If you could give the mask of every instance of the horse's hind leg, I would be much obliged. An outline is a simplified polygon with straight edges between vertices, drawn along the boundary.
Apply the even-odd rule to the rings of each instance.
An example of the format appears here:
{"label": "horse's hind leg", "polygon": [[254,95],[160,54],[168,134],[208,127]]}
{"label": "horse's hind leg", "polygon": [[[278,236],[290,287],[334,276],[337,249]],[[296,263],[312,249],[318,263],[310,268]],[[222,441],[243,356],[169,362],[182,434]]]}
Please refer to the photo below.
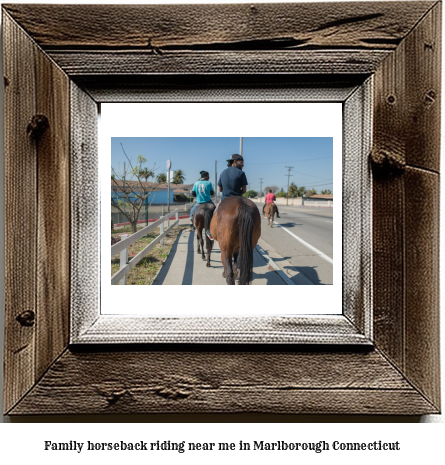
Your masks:
{"label": "horse's hind leg", "polygon": [[221,249],[221,259],[224,269],[223,275],[222,276],[226,278],[226,283],[229,285],[234,285],[235,281],[232,266],[232,254],[228,254],[224,253]]}
{"label": "horse's hind leg", "polygon": [[200,238],[201,240],[200,236],[202,233],[201,231],[197,229],[197,252],[198,254],[201,253],[200,244]]}
{"label": "horse's hind leg", "polygon": [[200,241],[201,247],[202,259],[205,260],[204,242],[203,236],[205,233],[203,234],[201,229],[201,236]]}
{"label": "horse's hind leg", "polygon": [[201,253],[202,259],[205,260],[204,246],[204,242],[202,230],[203,229],[199,228],[198,231],[197,237],[198,245],[197,253]]}
{"label": "horse's hind leg", "polygon": [[206,234],[206,240],[207,258],[207,262],[206,266],[208,267],[212,266],[210,264],[210,258],[212,247],[212,243]]}

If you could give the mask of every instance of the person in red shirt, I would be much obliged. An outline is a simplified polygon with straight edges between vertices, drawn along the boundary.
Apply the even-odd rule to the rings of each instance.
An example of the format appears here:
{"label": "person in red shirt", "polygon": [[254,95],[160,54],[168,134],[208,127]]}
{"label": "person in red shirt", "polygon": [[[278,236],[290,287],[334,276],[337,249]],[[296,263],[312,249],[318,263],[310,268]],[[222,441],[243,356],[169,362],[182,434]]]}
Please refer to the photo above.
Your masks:
{"label": "person in red shirt", "polygon": [[[272,203],[276,200],[276,196],[272,193],[272,190],[269,190],[269,192],[265,197],[265,203],[263,206],[263,218],[265,214],[264,212],[265,208],[265,207],[268,203]],[[278,208],[276,204],[274,204],[276,208],[277,218],[280,218]]]}

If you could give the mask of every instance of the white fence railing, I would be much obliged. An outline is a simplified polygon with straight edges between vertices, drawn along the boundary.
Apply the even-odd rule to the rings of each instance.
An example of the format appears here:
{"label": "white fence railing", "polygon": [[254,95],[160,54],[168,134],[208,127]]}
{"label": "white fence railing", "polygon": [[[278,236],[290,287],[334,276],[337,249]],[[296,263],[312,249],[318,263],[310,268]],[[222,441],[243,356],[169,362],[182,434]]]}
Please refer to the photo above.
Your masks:
{"label": "white fence railing", "polygon": [[[162,217],[155,222],[133,234],[121,241],[111,247],[111,258],[119,254],[120,254],[120,269],[111,278],[111,284],[125,285],[128,272],[151,250],[160,242],[163,244],[163,239],[171,230],[175,226],[179,223],[178,213],[179,209],[176,210]],[[159,226],[160,228],[160,235],[158,236],[129,262],[128,261],[128,248],[134,243]],[[164,222],[169,220],[172,215],[175,215],[175,222],[164,231]]]}

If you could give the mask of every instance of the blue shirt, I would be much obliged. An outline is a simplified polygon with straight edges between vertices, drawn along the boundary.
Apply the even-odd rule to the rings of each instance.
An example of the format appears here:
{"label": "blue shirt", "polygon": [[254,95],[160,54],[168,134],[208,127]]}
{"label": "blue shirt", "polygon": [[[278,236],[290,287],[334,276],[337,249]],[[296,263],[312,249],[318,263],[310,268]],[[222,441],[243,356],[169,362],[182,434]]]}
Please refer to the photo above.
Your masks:
{"label": "blue shirt", "polygon": [[226,169],[222,172],[218,181],[218,186],[223,188],[222,196],[221,200],[231,196],[242,196],[242,187],[247,186],[248,182],[245,173],[241,170],[233,166]]}
{"label": "blue shirt", "polygon": [[192,191],[196,192],[197,203],[199,204],[204,203],[211,202],[211,198],[210,194],[213,190],[213,186],[211,182],[204,180],[200,180],[195,183],[192,189]]}

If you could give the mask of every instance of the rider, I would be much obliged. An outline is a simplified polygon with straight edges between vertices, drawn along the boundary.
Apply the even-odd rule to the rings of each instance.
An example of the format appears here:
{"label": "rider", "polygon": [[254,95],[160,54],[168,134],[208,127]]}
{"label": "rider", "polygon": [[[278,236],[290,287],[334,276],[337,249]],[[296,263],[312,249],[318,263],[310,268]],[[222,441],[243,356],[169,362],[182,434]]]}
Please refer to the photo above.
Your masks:
{"label": "rider", "polygon": [[[242,156],[238,154],[233,154],[229,160],[227,160],[228,164],[228,168],[224,170],[221,174],[217,184],[220,192],[222,192],[221,201],[231,196],[241,196],[246,192],[246,188],[248,184],[246,176],[243,171],[244,161]],[[205,232],[209,238],[213,240],[210,234],[210,231]]]}
{"label": "rider", "polygon": [[[270,189],[268,194],[265,197],[265,203],[263,206],[263,218],[265,214],[265,206],[270,203],[274,203],[275,199],[276,201],[276,197],[273,193],[271,189]],[[278,218],[280,218],[278,208],[276,204],[274,204],[276,209],[277,217]]]}
{"label": "rider", "polygon": [[206,171],[200,171],[201,178],[195,183],[192,189],[192,194],[197,200],[190,211],[190,219],[191,223],[190,230],[192,231],[196,230],[193,224],[193,214],[196,208],[199,204],[206,203],[210,203],[215,205],[211,199],[211,197],[214,193],[213,186],[211,182],[209,182],[209,173]]}

